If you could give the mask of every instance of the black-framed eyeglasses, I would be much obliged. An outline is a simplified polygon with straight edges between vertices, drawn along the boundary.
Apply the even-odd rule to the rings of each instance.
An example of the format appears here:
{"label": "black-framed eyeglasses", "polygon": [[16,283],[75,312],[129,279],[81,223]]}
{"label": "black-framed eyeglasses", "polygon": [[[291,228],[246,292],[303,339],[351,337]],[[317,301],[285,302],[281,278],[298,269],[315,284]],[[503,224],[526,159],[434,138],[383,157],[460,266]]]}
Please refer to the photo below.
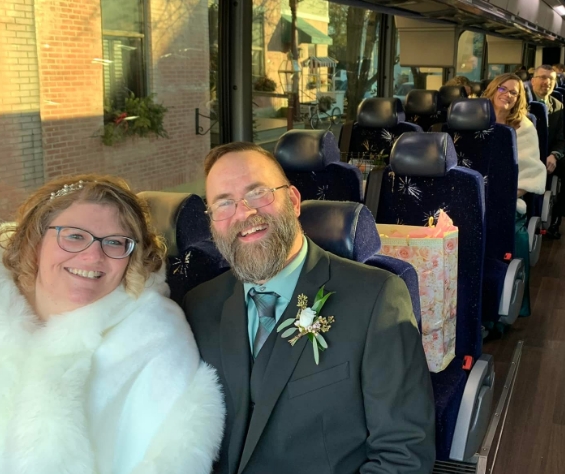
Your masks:
{"label": "black-framed eyeglasses", "polygon": [[242,202],[250,209],[257,209],[268,205],[275,201],[275,191],[284,188],[289,188],[288,183],[274,188],[259,187],[252,190],[246,194],[243,198],[238,200],[228,199],[220,199],[210,206],[208,208],[206,212],[213,221],[220,221],[228,219],[235,215],[238,203]]}
{"label": "black-framed eyeglasses", "polygon": [[132,238],[120,235],[113,235],[102,237],[97,237],[88,231],[76,227],[60,226],[49,226],[48,229],[53,229],[57,231],[57,243],[62,250],[72,253],[78,253],[83,251],[90,247],[94,241],[100,242],[102,250],[107,257],[115,259],[122,259],[128,257],[133,251],[136,245],[136,241]]}
{"label": "black-framed eyeglasses", "polygon": [[510,90],[503,86],[501,86],[497,88],[498,92],[502,94],[509,94],[511,97],[516,98],[520,95],[519,94],[518,92],[514,90]]}

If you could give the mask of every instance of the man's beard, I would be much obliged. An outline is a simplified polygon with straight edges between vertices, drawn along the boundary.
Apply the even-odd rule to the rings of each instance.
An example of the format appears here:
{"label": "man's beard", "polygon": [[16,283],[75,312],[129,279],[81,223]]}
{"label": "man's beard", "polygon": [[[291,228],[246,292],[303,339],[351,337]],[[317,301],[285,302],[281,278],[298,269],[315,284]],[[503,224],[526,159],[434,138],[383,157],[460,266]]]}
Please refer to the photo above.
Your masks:
{"label": "man's beard", "polygon": [[[236,223],[229,229],[226,235],[220,234],[211,226],[212,234],[217,248],[227,261],[236,277],[243,282],[250,282],[255,283],[271,279],[284,268],[297,234],[301,231],[300,223],[294,213],[292,202],[287,197],[283,210],[278,216],[257,214],[250,217],[245,221]],[[238,235],[242,230],[264,224],[268,226],[269,235],[255,242],[243,243],[239,240]]]}

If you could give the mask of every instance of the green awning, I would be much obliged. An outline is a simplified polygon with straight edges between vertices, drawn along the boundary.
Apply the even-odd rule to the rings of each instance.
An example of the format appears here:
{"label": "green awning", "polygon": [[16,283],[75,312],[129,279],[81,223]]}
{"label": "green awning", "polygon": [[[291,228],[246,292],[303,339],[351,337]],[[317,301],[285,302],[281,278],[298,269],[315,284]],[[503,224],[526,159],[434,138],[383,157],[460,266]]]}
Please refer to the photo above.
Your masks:
{"label": "green awning", "polygon": [[[296,18],[296,26],[298,34],[298,43],[319,44],[332,45],[333,41],[331,37],[315,28],[302,18]],[[282,27],[282,41],[285,43],[290,43],[291,15],[281,15]]]}

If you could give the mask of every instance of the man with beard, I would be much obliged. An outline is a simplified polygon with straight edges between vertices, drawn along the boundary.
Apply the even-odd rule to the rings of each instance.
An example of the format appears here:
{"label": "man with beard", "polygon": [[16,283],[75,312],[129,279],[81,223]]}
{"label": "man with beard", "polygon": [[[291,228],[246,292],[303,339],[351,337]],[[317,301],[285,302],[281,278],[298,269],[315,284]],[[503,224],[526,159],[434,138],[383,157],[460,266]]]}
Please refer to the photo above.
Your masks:
{"label": "man with beard", "polygon": [[[275,158],[257,145],[239,142],[217,147],[205,159],[206,193],[212,231],[217,247],[231,265],[231,270],[187,293],[183,306],[204,360],[216,368],[225,393],[227,417],[221,454],[213,472],[224,474],[423,473],[432,472],[435,452],[434,421],[434,403],[429,374],[408,291],[400,278],[384,271],[340,258],[324,251],[303,235],[298,219],[300,212],[300,193],[288,181]],[[312,335],[301,337],[291,345],[276,329],[282,322],[297,317],[297,303],[307,307],[296,322],[306,328],[315,329],[313,306],[320,288],[332,293],[315,316],[326,317],[323,337],[327,346],[316,361]]]}
{"label": "man with beard", "polygon": [[[563,118],[563,104],[551,95],[556,83],[557,77],[556,72],[548,65],[543,65],[536,68],[533,78],[531,79],[532,89],[536,100],[540,101],[546,104],[548,111],[548,148],[550,153],[546,160],[546,165],[548,173],[553,174],[563,179],[565,172],[565,165],[563,158],[565,151],[565,144]],[[565,196],[560,191],[553,213],[553,221],[547,233],[548,238],[560,239],[560,234],[559,229],[564,208],[563,209]]]}

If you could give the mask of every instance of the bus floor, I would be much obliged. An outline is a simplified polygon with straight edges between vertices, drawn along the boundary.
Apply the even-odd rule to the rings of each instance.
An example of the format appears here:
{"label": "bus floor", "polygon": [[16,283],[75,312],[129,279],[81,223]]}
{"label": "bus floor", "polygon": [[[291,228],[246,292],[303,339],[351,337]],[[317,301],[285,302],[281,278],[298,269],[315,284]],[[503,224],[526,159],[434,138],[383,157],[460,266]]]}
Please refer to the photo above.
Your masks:
{"label": "bus floor", "polygon": [[544,239],[539,261],[532,270],[530,288],[531,293],[532,313],[530,317],[520,318],[502,339],[486,342],[482,352],[494,355],[496,376],[495,405],[500,395],[517,342],[523,339],[524,343],[513,395],[510,400],[506,421],[495,463],[493,474],[521,473],[534,474],[555,474],[565,472],[565,241]]}

